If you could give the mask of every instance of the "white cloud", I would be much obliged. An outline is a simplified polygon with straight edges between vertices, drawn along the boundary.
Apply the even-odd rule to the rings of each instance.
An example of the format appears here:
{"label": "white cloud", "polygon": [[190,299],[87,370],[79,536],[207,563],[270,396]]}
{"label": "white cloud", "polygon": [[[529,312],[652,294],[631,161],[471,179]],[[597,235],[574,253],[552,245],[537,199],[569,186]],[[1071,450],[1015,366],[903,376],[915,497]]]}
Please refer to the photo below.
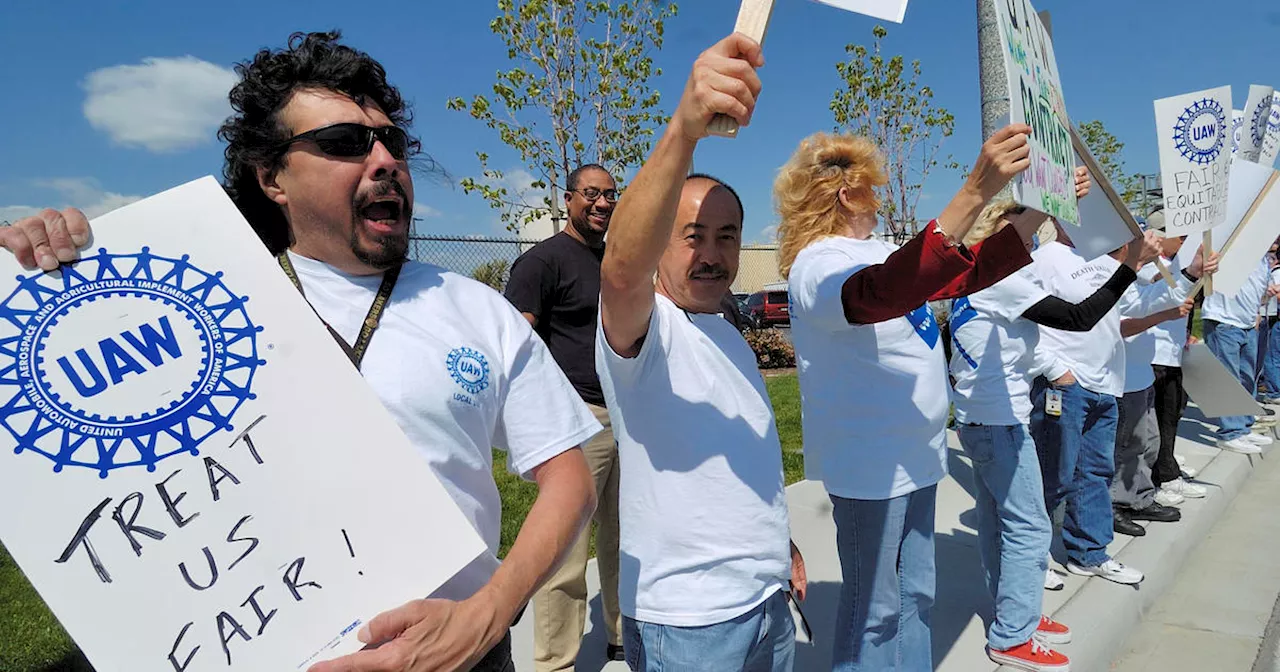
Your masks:
{"label": "white cloud", "polygon": [[125,146],[141,147],[154,152],[171,152],[198,145],[213,139],[213,132],[231,112],[227,94],[238,78],[232,70],[186,55],[180,58],[146,58],[140,65],[117,65],[93,71],[87,77],[83,85],[87,95],[83,108],[84,115],[94,128],[104,132],[115,142]]}
{"label": "white cloud", "polygon": [[504,172],[503,179],[498,182],[498,186],[506,187],[512,200],[523,200],[527,203],[533,204],[529,197],[532,192],[530,185],[539,179],[523,168],[516,169]]}
{"label": "white cloud", "polygon": [[49,203],[41,206],[14,205],[0,206],[0,221],[15,222],[19,219],[37,214],[43,207],[53,207],[59,209],[70,207],[80,208],[91,219],[138,200],[142,196],[121,194],[104,190],[99,182],[92,178],[55,178],[32,181],[32,185],[37,189],[51,192],[55,195]]}
{"label": "white cloud", "polygon": [[440,217],[442,213],[437,209],[430,206],[424,203],[415,201],[413,207],[413,217],[420,219],[428,219]]}

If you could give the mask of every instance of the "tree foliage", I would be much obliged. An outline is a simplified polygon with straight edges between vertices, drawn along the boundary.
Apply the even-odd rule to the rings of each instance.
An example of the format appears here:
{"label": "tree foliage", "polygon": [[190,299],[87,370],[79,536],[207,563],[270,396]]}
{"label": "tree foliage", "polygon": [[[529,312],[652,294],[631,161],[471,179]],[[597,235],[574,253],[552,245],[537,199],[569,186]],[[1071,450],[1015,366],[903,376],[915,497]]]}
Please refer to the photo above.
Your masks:
{"label": "tree foliage", "polygon": [[480,177],[467,177],[460,182],[465,193],[476,193],[501,213],[501,219],[511,231],[547,215],[559,220],[565,176],[580,164],[599,163],[620,179],[631,167],[639,165],[647,155],[656,128],[668,121],[659,108],[660,95],[648,82],[662,71],[653,64],[652,53],[663,46],[665,20],[676,15],[677,5],[656,0],[498,0],[498,16],[490,24],[490,30],[504,42],[512,68],[497,73],[491,96],[475,95],[469,104],[460,97],[448,100],[449,109],[463,111],[493,129],[503,144],[515,150],[532,179],[524,181],[493,166],[489,154],[479,151]]}
{"label": "tree foliage", "polygon": [[509,278],[510,262],[503,257],[479,264],[473,270],[470,277],[489,286],[499,292],[503,292]]}
{"label": "tree foliage", "polygon": [[1126,174],[1123,159],[1121,155],[1124,145],[1117,137],[1108,131],[1099,119],[1078,124],[1077,129],[1082,139],[1112,185],[1126,203],[1133,203],[1141,193],[1141,174]]}
{"label": "tree foliage", "polygon": [[[882,52],[882,41],[888,32],[882,25],[873,29],[875,39],[870,48],[862,44],[850,43],[845,48],[847,59],[835,65],[844,85],[835,91],[830,105],[838,132],[849,132],[867,137],[881,149],[885,156],[889,183],[884,189],[879,217],[890,234],[897,240],[914,229],[917,209],[923,184],[932,170],[940,164],[938,158],[943,141],[954,132],[954,116],[944,108],[934,105],[932,88],[919,84],[922,72],[919,59],[907,63],[902,55],[885,57]],[[948,159],[945,168],[959,168],[958,164]]]}

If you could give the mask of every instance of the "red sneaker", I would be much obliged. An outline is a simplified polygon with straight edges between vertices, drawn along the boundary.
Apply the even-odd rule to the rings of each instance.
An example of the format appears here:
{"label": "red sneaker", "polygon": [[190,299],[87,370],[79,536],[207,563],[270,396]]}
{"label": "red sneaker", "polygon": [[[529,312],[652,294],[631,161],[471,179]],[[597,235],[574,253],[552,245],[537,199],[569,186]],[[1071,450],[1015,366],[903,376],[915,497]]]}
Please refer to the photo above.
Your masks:
{"label": "red sneaker", "polygon": [[1071,642],[1071,631],[1066,625],[1055,621],[1047,617],[1042,615],[1040,622],[1033,636],[1038,638],[1043,642],[1050,644],[1065,644]]}
{"label": "red sneaker", "polygon": [[996,650],[988,646],[987,651],[989,658],[994,662],[1016,669],[1031,672],[1069,672],[1069,661],[1066,656],[1044,646],[1037,638],[1033,636],[1031,640],[1019,646],[1004,650]]}

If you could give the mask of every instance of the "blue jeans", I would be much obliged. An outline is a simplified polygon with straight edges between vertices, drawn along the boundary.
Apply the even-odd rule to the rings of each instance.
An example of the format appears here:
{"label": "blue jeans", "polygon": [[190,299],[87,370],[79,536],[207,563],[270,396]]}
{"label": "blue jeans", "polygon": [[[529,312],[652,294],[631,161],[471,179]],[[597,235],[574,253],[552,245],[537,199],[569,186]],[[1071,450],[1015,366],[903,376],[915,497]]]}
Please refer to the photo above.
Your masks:
{"label": "blue jeans", "polygon": [[1118,413],[1116,397],[1089,391],[1076,383],[1059,389],[1063,395],[1061,416],[1045,414],[1046,392],[1053,386],[1042,376],[1033,381],[1031,429],[1039,456],[1044,486],[1046,511],[1051,518],[1059,503],[1066,502],[1062,534],[1069,561],[1082,566],[1098,566],[1109,559],[1106,549],[1113,539],[1113,516],[1110,486],[1114,473],[1114,453]]}
{"label": "blue jeans", "polygon": [[973,461],[976,505],[980,550],[988,588],[994,602],[994,618],[988,632],[988,642],[992,649],[1003,650],[1023,644],[1031,639],[1040,622],[1044,581],[1052,535],[1052,525],[1045,508],[1043,483],[1035,445],[1026,425],[966,425],[958,427],[958,435],[964,451]]}
{"label": "blue jeans", "polygon": [[[1280,321],[1272,317],[1273,322],[1267,327],[1268,331],[1265,335],[1265,347],[1260,348],[1262,366],[1262,376],[1267,388],[1266,398],[1280,398]],[[1264,334],[1259,334],[1261,338]]]}
{"label": "blue jeans", "polygon": [[[1246,391],[1252,396],[1256,393],[1257,329],[1242,329],[1236,326],[1205,319],[1203,323],[1203,332],[1206,345],[1230,372],[1235,373]],[[1217,434],[1219,439],[1228,440],[1247,435],[1250,431],[1254,420],[1252,416],[1226,416],[1219,418],[1219,430]]]}
{"label": "blue jeans", "polygon": [[751,610],[729,621],[700,627],[678,627],[644,622],[623,616],[624,648],[628,666],[634,672],[791,672],[794,660],[795,626],[783,591],[778,590],[764,602]]}
{"label": "blue jeans", "polygon": [[843,582],[836,617],[833,647],[832,670],[838,672],[928,672],[932,670],[931,633],[931,612],[936,586],[934,541],[936,485],[888,500],[857,500],[831,496]]}

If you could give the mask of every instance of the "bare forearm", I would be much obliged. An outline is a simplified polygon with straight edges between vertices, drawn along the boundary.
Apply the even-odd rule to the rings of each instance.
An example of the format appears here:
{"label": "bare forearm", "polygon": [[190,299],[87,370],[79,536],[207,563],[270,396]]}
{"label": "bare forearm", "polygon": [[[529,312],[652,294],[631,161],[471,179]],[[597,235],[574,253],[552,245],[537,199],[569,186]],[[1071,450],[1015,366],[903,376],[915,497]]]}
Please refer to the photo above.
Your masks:
{"label": "bare forearm", "polygon": [[977,219],[987,202],[979,190],[966,183],[940,214],[937,221],[942,230],[953,240],[962,240]]}
{"label": "bare forearm", "polygon": [[1126,338],[1143,332],[1163,322],[1179,318],[1180,314],[1177,309],[1162,311],[1142,318],[1122,319],[1120,327],[1121,335]]}
{"label": "bare forearm", "polygon": [[674,125],[669,126],[650,157],[644,164],[620,201],[611,219],[609,244],[601,268],[601,307],[604,331],[610,345],[621,355],[633,354],[637,343],[646,333],[654,299],[653,277],[670,238],[685,177],[689,170],[696,144]]}
{"label": "bare forearm", "polygon": [[575,449],[554,458],[542,468],[550,468],[546,473],[535,475],[539,483],[539,493],[510,551],[484,589],[490,593],[506,623],[510,623],[521,607],[529,601],[536,590],[556,569],[589,521],[596,504],[594,483],[580,450]]}

